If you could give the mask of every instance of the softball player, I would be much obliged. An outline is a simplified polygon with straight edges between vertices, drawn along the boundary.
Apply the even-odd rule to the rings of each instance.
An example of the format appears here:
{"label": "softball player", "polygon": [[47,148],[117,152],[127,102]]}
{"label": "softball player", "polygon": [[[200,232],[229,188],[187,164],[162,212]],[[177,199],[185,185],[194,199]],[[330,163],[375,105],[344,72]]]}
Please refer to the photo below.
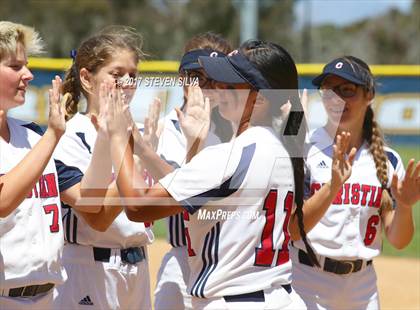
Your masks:
{"label": "softball player", "polygon": [[[414,168],[414,160],[410,160],[406,174],[400,156],[393,150],[385,146],[371,106],[375,93],[374,79],[367,64],[357,58],[349,56],[336,59],[325,66],[322,74],[313,80],[313,84],[319,88],[328,117],[327,125],[310,133],[309,139],[305,187],[305,194],[307,198],[315,194],[330,177],[330,168],[332,164],[332,147],[324,147],[329,140],[342,130],[351,132],[352,136],[348,147],[357,149],[351,176],[341,188],[322,219],[307,235],[317,254],[320,268],[315,267],[308,257],[301,242],[294,242],[293,259],[293,287],[303,299],[309,309],[379,309],[379,303],[375,271],[371,260],[380,254],[382,243],[382,227],[391,244],[397,248],[403,248],[409,243],[415,230],[412,215],[412,206],[420,197],[420,186],[419,182],[420,162]],[[390,189],[395,203],[389,196]]]}
{"label": "softball player", "polygon": [[[146,245],[152,243],[154,236],[148,224],[130,222],[120,207],[112,207],[104,220],[92,229],[88,223],[92,220],[81,215],[65,205],[63,211],[63,223],[65,231],[65,242],[63,256],[64,265],[69,279],[59,289],[53,305],[58,308],[84,309],[87,305],[94,309],[151,309],[149,276]],[[64,91],[72,94],[73,99],[66,108],[71,118],[67,124],[67,130],[53,155],[67,165],[77,167],[82,173],[86,172],[90,163],[95,167],[97,188],[107,188],[112,179],[111,161],[109,155],[109,143],[100,126],[100,106],[114,94],[114,99],[118,94],[114,86],[107,86],[107,82],[113,84],[116,80],[128,75],[134,79],[137,75],[137,64],[142,55],[139,35],[130,29],[122,27],[109,29],[84,41],[78,49],[72,66],[68,71],[64,84]],[[75,113],[82,93],[87,99],[87,113]],[[126,101],[130,101],[134,93],[134,89],[129,87],[123,90]]]}
{"label": "softball player", "polygon": [[[79,185],[83,176],[76,170],[50,158],[65,129],[64,110],[64,103],[59,103],[59,94],[60,78],[56,77],[49,92],[50,112],[47,129],[44,135],[40,127],[33,123],[18,120],[7,116],[8,110],[24,104],[26,90],[33,76],[27,67],[27,55],[39,52],[42,48],[41,39],[34,29],[23,25],[1,21],[0,26],[0,107],[0,270],[0,309],[23,309],[28,308],[47,309],[51,308],[54,288],[67,278],[61,263],[61,258],[63,243],[63,231],[61,221],[60,199],[68,203],[73,203],[80,198]],[[100,212],[101,206],[90,208],[88,212]]]}
{"label": "softball player", "polygon": [[[183,309],[191,307],[191,297],[186,290],[186,282],[189,276],[188,255],[184,231],[185,227],[183,217],[180,213],[167,218],[168,240],[172,247],[164,257],[158,273],[158,277],[156,286],[154,306],[156,310],[171,309]],[[179,120],[176,110],[172,110],[164,119],[164,128],[160,136],[157,152],[165,161],[173,166],[165,172],[165,165],[159,157],[151,149],[142,149],[139,154],[149,172],[158,180],[167,174],[185,163],[187,154],[187,141],[184,135],[185,130]],[[198,56],[212,56],[222,57],[232,50],[230,45],[218,35],[211,33],[204,33],[194,37],[187,42],[179,70],[180,76],[191,80],[198,79],[201,88],[208,88],[210,84],[205,77],[204,73],[199,71]],[[224,136],[219,137],[215,132],[215,123],[211,124],[209,134],[205,145],[214,145],[220,143]],[[186,103],[188,95],[188,89],[184,86],[184,105],[179,112],[183,113],[186,109]],[[212,113],[213,119],[220,119],[216,107]],[[231,129],[227,128],[224,133],[226,136],[232,133]],[[218,127],[226,128],[218,121]]]}
{"label": "softball player", "polygon": [[[107,118],[108,132],[111,138],[111,152],[113,164],[125,159],[116,181],[123,197],[143,197],[142,205],[132,205],[125,210],[131,220],[151,220],[182,212],[186,223],[185,232],[189,256],[190,274],[187,291],[192,295],[192,307],[200,309],[274,309],[304,306],[291,288],[291,262],[289,258],[288,245],[290,238],[288,226],[295,201],[298,208],[302,208],[303,193],[303,159],[291,159],[287,150],[271,127],[272,115],[280,115],[279,105],[290,101],[293,109],[301,110],[297,87],[297,72],[293,60],[285,50],[276,44],[257,41],[248,41],[242,45],[240,51],[228,57],[199,57],[204,69],[210,78],[222,82],[216,84],[219,89],[226,90],[219,104],[219,111],[224,118],[232,122],[238,133],[231,142],[208,147],[200,152],[187,164],[164,177],[150,189],[137,189],[132,186],[133,174],[133,162],[130,148],[126,148],[122,140],[131,121],[123,115],[121,106],[115,105],[111,107]],[[286,128],[289,133],[297,133],[297,138],[288,142],[287,147],[303,145],[303,136],[299,130],[302,119],[297,113],[290,113]],[[288,96],[279,96],[273,101],[257,99],[258,90],[271,88],[288,89]],[[210,112],[209,101],[203,99],[200,89],[193,89],[196,106],[204,105],[203,109]],[[290,222],[292,226],[302,224],[302,220]],[[301,218],[301,212],[296,215]],[[302,225],[300,231],[304,234]]]}

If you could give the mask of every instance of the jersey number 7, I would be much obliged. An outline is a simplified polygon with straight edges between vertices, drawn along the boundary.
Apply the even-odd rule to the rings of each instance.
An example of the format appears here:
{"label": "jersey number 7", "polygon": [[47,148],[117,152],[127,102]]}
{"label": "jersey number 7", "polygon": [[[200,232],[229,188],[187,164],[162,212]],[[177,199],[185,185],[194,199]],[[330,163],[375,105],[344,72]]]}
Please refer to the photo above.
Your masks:
{"label": "jersey number 7", "polygon": [[[273,247],[273,234],[275,222],[275,218],[277,203],[277,198],[278,194],[277,190],[270,190],[270,191],[265,200],[264,206],[266,222],[263,229],[261,240],[261,246],[255,249],[255,260],[254,265],[259,266],[264,266],[269,267],[273,265],[273,263],[276,251]],[[279,249],[275,265],[276,266],[280,265],[289,261],[289,247],[290,235],[288,230],[288,226],[293,204],[293,192],[289,191],[286,196],[284,202],[284,207],[285,217],[283,225],[282,232],[284,235],[284,240],[281,249]]]}
{"label": "jersey number 7", "polygon": [[52,233],[57,233],[59,230],[59,222],[58,224],[59,216],[59,210],[57,205],[55,204],[50,204],[52,205],[47,205],[43,206],[43,208],[46,214],[48,214],[52,213],[52,224],[49,226],[51,234]]}

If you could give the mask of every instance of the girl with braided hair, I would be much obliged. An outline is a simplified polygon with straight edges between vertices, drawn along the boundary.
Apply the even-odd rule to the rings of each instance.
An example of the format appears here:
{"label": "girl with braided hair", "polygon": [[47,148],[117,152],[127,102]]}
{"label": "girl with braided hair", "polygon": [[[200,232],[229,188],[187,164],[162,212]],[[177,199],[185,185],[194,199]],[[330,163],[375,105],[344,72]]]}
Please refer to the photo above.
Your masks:
{"label": "girl with braided hair", "polygon": [[[95,309],[151,309],[147,247],[154,239],[149,223],[136,223],[129,221],[119,204],[107,205],[98,215],[84,215],[74,210],[73,205],[62,205],[65,243],[63,253],[64,266],[69,278],[58,290],[58,294],[54,300],[54,307],[58,309],[83,309],[87,306],[91,306]],[[110,26],[82,42],[76,53],[72,67],[68,70],[63,85],[63,91],[72,94],[72,100],[66,105],[67,119],[67,129],[55,151],[55,158],[70,166],[77,168],[83,176],[89,169],[94,171],[93,186],[84,190],[93,198],[98,199],[104,196],[104,192],[115,191],[118,198],[118,191],[113,180],[117,170],[112,171],[112,165],[109,153],[109,141],[103,129],[102,117],[107,100],[117,100],[128,105],[133,97],[135,89],[125,78],[136,79],[138,71],[137,66],[144,54],[141,49],[141,38],[135,29],[124,26]],[[78,112],[78,105],[83,95],[86,100],[86,111]],[[115,85],[118,79],[120,87]]]}
{"label": "girl with braided hair", "polygon": [[310,260],[300,241],[294,243],[293,256],[293,286],[305,302],[308,309],[379,309],[379,302],[375,271],[371,260],[380,254],[382,243],[382,227],[388,240],[394,247],[401,249],[408,245],[413,236],[414,230],[412,207],[420,198],[420,186],[419,182],[420,164],[411,159],[405,172],[399,155],[393,150],[385,146],[383,138],[378,125],[374,118],[374,112],[371,106],[375,93],[375,85],[373,76],[367,64],[358,58],[351,56],[346,56],[334,60],[325,66],[322,74],[313,80],[313,84],[319,88],[328,117],[327,125],[310,133],[306,163],[305,192],[306,198],[314,196],[330,176],[328,171],[332,161],[332,148],[329,142],[334,140],[338,132],[347,131],[351,133],[348,149],[353,148],[357,149],[351,176],[340,189],[323,217],[308,234],[308,238],[315,250],[320,267],[316,267]]}

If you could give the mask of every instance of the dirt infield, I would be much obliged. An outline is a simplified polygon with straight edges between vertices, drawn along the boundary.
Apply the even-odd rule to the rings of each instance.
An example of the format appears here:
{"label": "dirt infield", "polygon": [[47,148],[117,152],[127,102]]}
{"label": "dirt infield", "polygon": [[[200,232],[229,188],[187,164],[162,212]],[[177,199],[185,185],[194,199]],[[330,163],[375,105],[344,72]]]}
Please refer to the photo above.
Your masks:
{"label": "dirt infield", "polygon": [[[382,309],[387,309],[416,310],[420,309],[420,260],[416,259],[406,259],[398,258],[380,257],[373,261],[378,275],[378,282]],[[149,262],[151,280],[152,294],[156,283],[156,276],[162,257],[169,250],[169,246],[164,240],[157,240],[149,248],[149,252],[150,264]]]}

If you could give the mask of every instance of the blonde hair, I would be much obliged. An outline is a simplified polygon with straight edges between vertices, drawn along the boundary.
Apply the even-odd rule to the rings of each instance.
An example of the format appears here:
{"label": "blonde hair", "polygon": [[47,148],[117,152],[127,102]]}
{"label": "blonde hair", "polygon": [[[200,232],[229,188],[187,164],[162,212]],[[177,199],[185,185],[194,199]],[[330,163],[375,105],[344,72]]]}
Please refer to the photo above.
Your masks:
{"label": "blonde hair", "polygon": [[0,21],[0,60],[7,56],[16,54],[18,42],[19,44],[20,42],[23,46],[27,55],[35,55],[40,54],[43,50],[43,42],[41,38],[34,28],[19,24],[6,21]]}

